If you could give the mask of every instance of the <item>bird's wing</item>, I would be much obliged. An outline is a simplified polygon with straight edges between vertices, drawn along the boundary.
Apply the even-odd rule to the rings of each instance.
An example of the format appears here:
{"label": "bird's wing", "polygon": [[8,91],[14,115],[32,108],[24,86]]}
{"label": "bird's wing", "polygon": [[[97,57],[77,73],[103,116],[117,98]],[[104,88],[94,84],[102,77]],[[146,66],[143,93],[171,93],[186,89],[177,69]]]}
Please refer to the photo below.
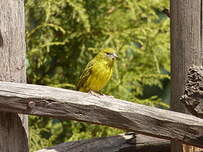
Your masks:
{"label": "bird's wing", "polygon": [[92,62],[89,62],[86,67],[82,74],[81,75],[78,82],[76,86],[76,90],[79,90],[82,86],[83,88],[83,86],[91,74],[92,70],[93,64]]}

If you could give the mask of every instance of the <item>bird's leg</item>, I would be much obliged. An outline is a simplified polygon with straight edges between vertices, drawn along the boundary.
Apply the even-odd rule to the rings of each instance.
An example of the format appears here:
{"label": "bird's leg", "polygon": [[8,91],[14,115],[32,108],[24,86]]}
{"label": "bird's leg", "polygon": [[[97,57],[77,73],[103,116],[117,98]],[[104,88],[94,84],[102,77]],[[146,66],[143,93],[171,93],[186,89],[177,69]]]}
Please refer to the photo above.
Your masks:
{"label": "bird's leg", "polygon": [[87,92],[92,95],[98,97],[102,97],[100,96],[104,94],[101,94],[101,93],[90,90],[90,91]]}
{"label": "bird's leg", "polygon": [[103,97],[101,96],[106,97],[114,98],[114,96],[112,96],[106,95],[97,91],[93,91],[91,89],[88,93],[97,97]]}

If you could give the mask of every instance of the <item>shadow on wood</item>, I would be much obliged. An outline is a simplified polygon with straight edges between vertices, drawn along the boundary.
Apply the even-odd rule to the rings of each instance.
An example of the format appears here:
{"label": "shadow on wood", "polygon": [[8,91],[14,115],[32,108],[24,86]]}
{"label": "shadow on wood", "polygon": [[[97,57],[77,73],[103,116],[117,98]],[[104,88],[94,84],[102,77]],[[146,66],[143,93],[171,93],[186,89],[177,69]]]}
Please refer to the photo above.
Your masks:
{"label": "shadow on wood", "polygon": [[0,32],[0,47],[4,46],[3,45],[3,37],[1,33],[1,29]]}

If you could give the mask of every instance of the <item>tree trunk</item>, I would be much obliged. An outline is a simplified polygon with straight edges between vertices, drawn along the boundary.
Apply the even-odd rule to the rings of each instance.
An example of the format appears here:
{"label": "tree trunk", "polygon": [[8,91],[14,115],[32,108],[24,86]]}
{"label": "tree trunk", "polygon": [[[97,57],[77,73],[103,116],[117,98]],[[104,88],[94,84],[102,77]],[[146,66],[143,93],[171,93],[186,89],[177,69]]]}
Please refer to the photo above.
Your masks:
{"label": "tree trunk", "polygon": [[[0,70],[0,81],[9,81],[13,82],[26,83],[25,62],[25,35],[24,12],[24,0],[1,0],[0,3]],[[13,113],[4,112],[0,112],[0,152],[28,152],[27,126],[27,116],[20,115]]]}
{"label": "tree trunk", "polygon": [[[202,14],[203,16],[202,7],[202,0],[170,0],[171,4],[170,8],[171,30],[171,74],[172,78],[171,83],[172,81],[171,105],[171,109],[175,111],[187,113],[187,111],[183,104],[180,102],[180,98],[183,94],[186,80],[186,75],[188,70],[190,66],[195,65],[202,65],[203,61],[202,58],[203,54],[202,49]],[[191,146],[186,145],[182,145],[182,143],[176,142],[172,142],[172,152],[194,152],[196,148]]]}

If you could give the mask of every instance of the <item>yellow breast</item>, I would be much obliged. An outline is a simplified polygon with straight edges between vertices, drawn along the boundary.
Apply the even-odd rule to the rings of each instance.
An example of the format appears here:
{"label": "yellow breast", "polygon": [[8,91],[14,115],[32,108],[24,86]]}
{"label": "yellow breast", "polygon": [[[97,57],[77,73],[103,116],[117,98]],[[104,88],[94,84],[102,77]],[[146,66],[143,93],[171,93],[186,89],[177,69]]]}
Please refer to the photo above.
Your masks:
{"label": "yellow breast", "polygon": [[91,70],[91,73],[87,80],[84,84],[82,88],[80,88],[80,91],[87,92],[91,90],[96,92],[100,90],[105,87],[105,86],[110,79],[112,74],[112,67],[106,66],[107,65],[98,64],[96,65],[94,65]]}

